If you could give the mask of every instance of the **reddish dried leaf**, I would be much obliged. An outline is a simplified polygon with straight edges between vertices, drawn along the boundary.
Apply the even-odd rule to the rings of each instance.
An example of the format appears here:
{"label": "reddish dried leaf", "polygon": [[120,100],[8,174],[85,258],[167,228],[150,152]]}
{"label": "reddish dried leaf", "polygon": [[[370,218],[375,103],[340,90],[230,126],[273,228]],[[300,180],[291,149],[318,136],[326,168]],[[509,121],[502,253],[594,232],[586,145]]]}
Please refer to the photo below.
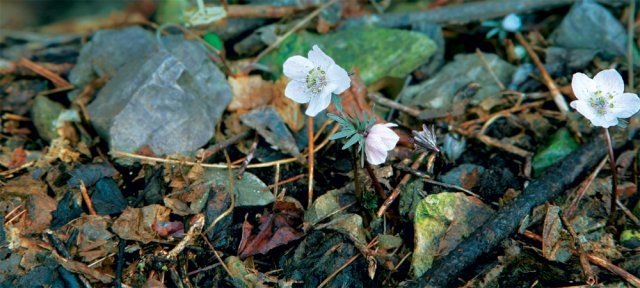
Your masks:
{"label": "reddish dried leaf", "polygon": [[174,221],[176,222],[156,221],[150,227],[161,237],[166,237],[170,236],[177,237],[184,235],[184,225],[182,222]]}
{"label": "reddish dried leaf", "polygon": [[12,169],[20,166],[27,162],[27,155],[23,147],[19,147],[13,151],[11,162],[9,164],[9,169]]}
{"label": "reddish dried leaf", "polygon": [[468,189],[475,187],[478,182],[478,180],[479,172],[477,168],[475,168],[470,172],[472,173],[467,173],[467,171],[462,171],[460,178],[461,187]]}
{"label": "reddish dried leaf", "polygon": [[243,225],[243,229],[242,238],[238,249],[240,258],[245,258],[253,255],[264,254],[277,247],[285,245],[302,237],[304,233],[300,230],[293,227],[294,223],[301,222],[302,211],[292,203],[287,203],[278,201],[274,207],[274,214],[267,212],[261,216],[257,234],[253,234],[254,226],[246,220]]}

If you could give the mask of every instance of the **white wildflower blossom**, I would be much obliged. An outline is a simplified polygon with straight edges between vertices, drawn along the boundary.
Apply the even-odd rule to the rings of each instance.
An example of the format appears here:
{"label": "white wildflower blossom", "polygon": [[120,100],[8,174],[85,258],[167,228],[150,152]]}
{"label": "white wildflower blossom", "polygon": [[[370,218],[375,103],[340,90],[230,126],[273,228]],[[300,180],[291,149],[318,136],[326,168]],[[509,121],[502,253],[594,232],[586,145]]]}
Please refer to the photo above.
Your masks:
{"label": "white wildflower blossom", "polygon": [[399,136],[394,131],[389,128],[394,127],[398,125],[391,123],[385,124],[376,124],[372,126],[366,134],[365,149],[366,159],[370,164],[377,165],[384,163],[387,157],[388,152],[394,148],[399,140]]}
{"label": "white wildflower blossom", "polygon": [[620,118],[629,118],[640,110],[640,99],[635,93],[624,93],[624,83],[620,74],[614,69],[600,71],[593,79],[582,73],[574,73],[571,85],[577,100],[571,102],[570,106],[591,121],[594,126],[598,126],[606,128],[617,125]]}
{"label": "white wildflower blossom", "polygon": [[343,92],[350,87],[351,81],[347,72],[341,67],[335,63],[333,59],[328,56],[315,44],[312,49],[308,53],[308,59],[298,55],[288,58],[283,65],[283,71],[286,76],[291,79],[285,90],[285,96],[299,103],[309,103],[308,107],[305,113],[309,116],[314,116],[329,106],[332,93],[339,94]]}
{"label": "white wildflower blossom", "polygon": [[521,19],[517,14],[511,13],[506,16],[503,19],[501,23],[502,28],[506,31],[511,32],[516,32],[520,30],[522,26],[522,22]]}

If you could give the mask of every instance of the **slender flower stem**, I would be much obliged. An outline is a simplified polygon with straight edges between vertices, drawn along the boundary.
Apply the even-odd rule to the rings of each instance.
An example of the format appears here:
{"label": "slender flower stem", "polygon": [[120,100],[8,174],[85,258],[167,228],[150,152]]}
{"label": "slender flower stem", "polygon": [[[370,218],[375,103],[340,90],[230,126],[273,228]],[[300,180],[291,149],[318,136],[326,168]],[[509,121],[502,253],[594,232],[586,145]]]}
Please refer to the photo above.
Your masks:
{"label": "slender flower stem", "polygon": [[614,155],[611,137],[608,128],[604,128],[606,141],[607,141],[608,149],[609,160],[611,171],[612,176],[611,189],[611,197],[610,216],[609,221],[611,224],[614,223],[617,206],[616,204],[618,200],[617,185],[618,179],[617,174],[616,163]]}
{"label": "slender flower stem", "polygon": [[386,200],[387,197],[382,186],[378,180],[370,164],[365,159],[365,167],[372,182],[374,188],[378,194],[381,199]]}
{"label": "slender flower stem", "polygon": [[362,194],[360,188],[359,174],[358,170],[359,164],[358,154],[355,148],[352,151],[354,167],[354,177],[355,193],[356,197],[358,200],[362,198]]}
{"label": "slender flower stem", "polygon": [[308,159],[308,172],[309,176],[308,187],[308,208],[312,208],[313,198],[313,191],[314,169],[314,137],[313,118],[308,116],[308,120],[307,124],[308,128],[307,130],[308,134],[307,133],[308,139],[308,152],[309,150]]}

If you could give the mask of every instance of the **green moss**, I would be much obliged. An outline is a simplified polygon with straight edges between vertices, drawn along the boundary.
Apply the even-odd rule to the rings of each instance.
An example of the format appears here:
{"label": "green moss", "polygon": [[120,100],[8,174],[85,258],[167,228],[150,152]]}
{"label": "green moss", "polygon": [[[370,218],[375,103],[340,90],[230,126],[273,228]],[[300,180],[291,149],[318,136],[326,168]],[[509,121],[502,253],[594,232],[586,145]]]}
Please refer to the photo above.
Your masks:
{"label": "green moss", "polygon": [[304,31],[290,36],[275,50],[266,55],[260,62],[267,65],[278,78],[282,73],[282,65],[287,58],[296,55],[306,56],[311,47],[316,44],[328,55],[349,72],[354,67],[358,69],[362,78],[367,85],[373,83],[385,76],[403,78],[418,67],[426,62],[435,51],[436,45],[430,38],[421,33],[395,29],[375,28],[356,28],[323,35],[314,34]]}
{"label": "green moss", "polygon": [[535,173],[537,175],[545,169],[562,160],[566,156],[578,148],[579,146],[567,129],[562,128],[553,135],[548,145],[534,156],[532,165]]}

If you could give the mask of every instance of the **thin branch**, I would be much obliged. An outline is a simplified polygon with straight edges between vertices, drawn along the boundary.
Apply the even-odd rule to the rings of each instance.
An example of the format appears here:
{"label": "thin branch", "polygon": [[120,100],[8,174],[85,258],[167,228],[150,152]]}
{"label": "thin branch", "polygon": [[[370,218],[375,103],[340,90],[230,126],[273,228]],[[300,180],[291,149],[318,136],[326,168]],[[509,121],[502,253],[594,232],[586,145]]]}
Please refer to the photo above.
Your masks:
{"label": "thin branch", "polygon": [[519,31],[516,35],[517,40],[523,45],[526,50],[538,69],[543,79],[544,84],[546,85],[550,92],[552,96],[555,103],[560,111],[564,114],[568,113],[569,110],[566,101],[555,83],[542,63],[538,56],[533,49],[525,39]]}

